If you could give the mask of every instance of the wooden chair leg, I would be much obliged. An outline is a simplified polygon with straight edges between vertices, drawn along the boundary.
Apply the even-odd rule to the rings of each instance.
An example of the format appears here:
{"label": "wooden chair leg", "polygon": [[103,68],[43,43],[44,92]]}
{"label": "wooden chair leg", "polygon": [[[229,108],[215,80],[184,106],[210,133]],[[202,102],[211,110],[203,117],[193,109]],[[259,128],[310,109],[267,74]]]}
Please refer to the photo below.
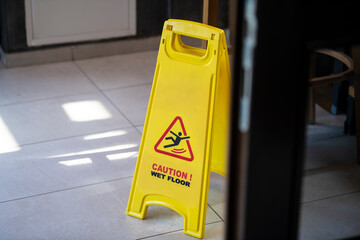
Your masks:
{"label": "wooden chair leg", "polygon": [[353,53],[353,58],[354,74],[354,78],[355,98],[355,118],[356,136],[357,156],[357,161],[359,165],[360,163],[360,44],[356,44],[358,45],[354,45],[352,49]]}
{"label": "wooden chair leg", "polygon": [[[217,27],[218,23],[218,12],[219,0],[203,0],[203,16],[202,20],[204,24],[207,24],[212,26]],[[207,47],[207,41],[204,40],[202,43],[202,47],[206,49]]]}
{"label": "wooden chair leg", "polygon": [[217,27],[218,23],[218,12],[219,0],[204,0],[203,3],[203,23],[206,24],[216,27]]}

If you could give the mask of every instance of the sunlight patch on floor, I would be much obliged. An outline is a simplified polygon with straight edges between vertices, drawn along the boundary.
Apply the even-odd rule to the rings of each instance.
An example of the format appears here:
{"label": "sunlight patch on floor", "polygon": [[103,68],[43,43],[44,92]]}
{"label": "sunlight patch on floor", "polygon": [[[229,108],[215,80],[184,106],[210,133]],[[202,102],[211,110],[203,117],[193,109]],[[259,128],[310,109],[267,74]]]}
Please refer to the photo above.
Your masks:
{"label": "sunlight patch on floor", "polygon": [[115,130],[117,131],[112,131],[106,132],[95,134],[88,135],[83,138],[85,140],[92,140],[105,138],[119,136],[127,134],[128,132],[124,130]]}
{"label": "sunlight patch on floor", "polygon": [[63,165],[70,166],[81,165],[88,164],[92,163],[92,160],[89,158],[82,158],[78,159],[75,159],[71,160],[61,161],[58,163]]}
{"label": "sunlight patch on floor", "polygon": [[71,121],[78,122],[84,122],[98,120],[102,120],[111,118],[112,116],[107,110],[101,102],[92,100],[90,101],[83,101],[67,103],[63,104],[62,106],[65,112],[68,116]]}
{"label": "sunlight patch on floor", "polygon": [[111,161],[115,160],[119,160],[128,158],[133,157],[137,157],[137,153],[139,152],[136,151],[131,151],[133,152],[129,152],[114,154],[106,155],[107,159]]}
{"label": "sunlight patch on floor", "polygon": [[136,144],[124,144],[120,145],[112,146],[110,147],[100,148],[89,150],[77,152],[65,154],[58,155],[46,157],[49,158],[68,157],[81,155],[99,153],[113,151],[126,149],[133,148],[139,146]]}
{"label": "sunlight patch on floor", "polygon": [[3,120],[1,116],[0,117],[0,154],[3,153],[12,152],[17,151],[21,149],[19,146],[19,145],[6,124]]}

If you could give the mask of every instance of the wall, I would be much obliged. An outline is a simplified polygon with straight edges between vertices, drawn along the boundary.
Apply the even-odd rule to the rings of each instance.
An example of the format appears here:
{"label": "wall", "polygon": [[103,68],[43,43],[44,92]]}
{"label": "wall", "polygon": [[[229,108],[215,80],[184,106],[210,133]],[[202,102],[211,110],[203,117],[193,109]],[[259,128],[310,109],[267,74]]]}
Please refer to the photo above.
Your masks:
{"label": "wall", "polygon": [[[200,22],[202,21],[202,7],[203,1],[199,0],[195,1],[191,0],[137,0],[137,35],[134,37],[130,37],[137,39],[160,35],[164,21],[170,18],[176,18]],[[75,43],[60,44],[43,47],[36,47],[28,48],[26,42],[25,15],[24,0],[0,0],[0,13],[1,25],[0,29],[1,33],[1,44],[2,48],[5,53],[19,52],[36,49],[57,47],[71,45]],[[219,0],[219,27],[224,28],[228,26],[228,0]],[[100,40],[96,42],[108,41],[110,40]],[[89,42],[81,42],[80,44],[85,44]],[[120,39],[111,39],[115,41]],[[130,39],[128,38],[120,38],[123,39]]]}

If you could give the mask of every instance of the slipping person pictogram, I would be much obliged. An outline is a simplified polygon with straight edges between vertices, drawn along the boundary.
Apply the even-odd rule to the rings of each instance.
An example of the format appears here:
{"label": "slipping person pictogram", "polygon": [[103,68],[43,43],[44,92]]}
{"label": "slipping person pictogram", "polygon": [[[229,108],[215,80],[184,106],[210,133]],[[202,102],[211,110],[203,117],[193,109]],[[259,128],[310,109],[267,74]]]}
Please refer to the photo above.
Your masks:
{"label": "slipping person pictogram", "polygon": [[176,136],[175,140],[173,137],[166,137],[165,140],[172,140],[173,142],[173,144],[165,145],[164,148],[172,147],[177,146],[180,144],[181,140],[188,139],[190,138],[190,136],[182,137],[181,138],[182,134],[180,131],[178,134],[177,134],[172,131],[169,132],[171,133],[175,136]]}
{"label": "slipping person pictogram", "polygon": [[194,161],[194,156],[191,147],[190,140],[181,117],[177,116],[171,123],[165,131],[157,142],[154,147],[155,152],[156,152],[177,158],[188,161]]}

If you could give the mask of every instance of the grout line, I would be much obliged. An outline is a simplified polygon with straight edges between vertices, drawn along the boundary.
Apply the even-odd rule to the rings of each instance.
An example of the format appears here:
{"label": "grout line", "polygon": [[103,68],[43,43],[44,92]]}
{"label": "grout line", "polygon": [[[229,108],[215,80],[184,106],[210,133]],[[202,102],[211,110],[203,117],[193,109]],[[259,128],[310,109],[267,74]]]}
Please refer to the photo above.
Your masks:
{"label": "grout line", "polygon": [[[149,236],[145,237],[137,238],[136,240],[148,239],[149,238],[160,236],[165,235],[171,233],[180,232],[184,229],[178,229],[180,230],[175,230],[167,232],[162,233]],[[206,224],[204,225],[210,225],[218,223],[220,223],[223,221],[218,221],[214,222]]]}
{"label": "grout line", "polygon": [[211,204],[207,204],[210,208],[211,209],[212,209],[219,218],[224,222],[224,219],[209,205]]}
{"label": "grout line", "polygon": [[320,142],[334,140],[332,139],[337,139],[345,137],[352,137],[345,134],[342,135],[334,136],[335,137],[330,137],[318,140],[313,141],[309,141],[305,140],[305,144],[307,148],[308,147],[314,144],[316,144]]}
{"label": "grout line", "polygon": [[314,168],[304,169],[303,173],[303,177],[310,176],[317,174],[328,173],[329,171],[333,171],[331,170],[336,167],[337,169],[340,168],[348,167],[350,165],[356,164],[356,160],[351,160],[353,161],[339,162],[335,162],[330,165],[325,166],[321,167],[322,166]]}
{"label": "grout line", "polygon": [[20,147],[34,145],[49,142],[54,142],[62,140],[74,138],[90,135],[106,132],[111,131],[121,130],[132,129],[136,130],[138,132],[136,128],[137,127],[127,126],[129,127],[119,128],[112,129],[101,131],[93,132],[79,135],[75,135],[66,137],[52,139],[35,142],[23,144],[17,145]]}
{"label": "grout line", "polygon": [[136,128],[135,128],[138,133],[142,135],[142,132]]}
{"label": "grout line", "polygon": [[104,98],[108,100],[119,113],[130,123],[132,127],[133,127],[141,134],[140,132],[135,126],[126,116],[113,102],[103,91],[99,88],[88,74],[75,62],[74,63],[77,67],[85,76],[93,85],[103,96]]}
{"label": "grout line", "polygon": [[53,193],[57,193],[67,191],[81,188],[86,187],[102,184],[116,181],[128,179],[133,178],[133,176],[127,176],[129,177],[125,177],[116,179],[108,180],[106,181],[89,184],[73,187],[59,190],[45,193],[37,194],[24,197],[8,200],[0,202],[0,204],[5,203],[13,202],[15,201],[27,199],[31,198],[36,197],[53,194]]}
{"label": "grout line", "polygon": [[144,129],[144,125],[137,125],[135,126],[138,131],[142,136],[143,134],[144,133],[139,130],[138,129],[138,128],[143,127]]}
{"label": "grout line", "polygon": [[100,90],[103,91],[109,91],[116,90],[125,89],[137,87],[142,86],[148,85],[152,85],[152,82],[147,82],[149,83],[141,83],[133,85],[123,86],[112,88]]}
{"label": "grout line", "polygon": [[138,240],[146,239],[150,238],[164,235],[171,233],[179,232],[183,230],[181,229],[177,230],[176,230],[168,232],[158,234],[145,237],[135,239]]}
{"label": "grout line", "polygon": [[86,91],[88,92],[77,93],[67,94],[59,96],[50,97],[46,98],[43,98],[31,100],[18,102],[5,104],[0,104],[0,108],[3,107],[5,107],[15,105],[30,103],[40,102],[43,101],[56,99],[61,98],[74,96],[83,95],[94,93],[98,93],[98,91]]}
{"label": "grout line", "polygon": [[332,196],[319,199],[308,201],[300,203],[302,204],[306,204],[320,201],[324,200],[338,197],[352,194],[356,193],[360,193],[360,191],[352,191],[354,192],[350,192],[336,195]]}

